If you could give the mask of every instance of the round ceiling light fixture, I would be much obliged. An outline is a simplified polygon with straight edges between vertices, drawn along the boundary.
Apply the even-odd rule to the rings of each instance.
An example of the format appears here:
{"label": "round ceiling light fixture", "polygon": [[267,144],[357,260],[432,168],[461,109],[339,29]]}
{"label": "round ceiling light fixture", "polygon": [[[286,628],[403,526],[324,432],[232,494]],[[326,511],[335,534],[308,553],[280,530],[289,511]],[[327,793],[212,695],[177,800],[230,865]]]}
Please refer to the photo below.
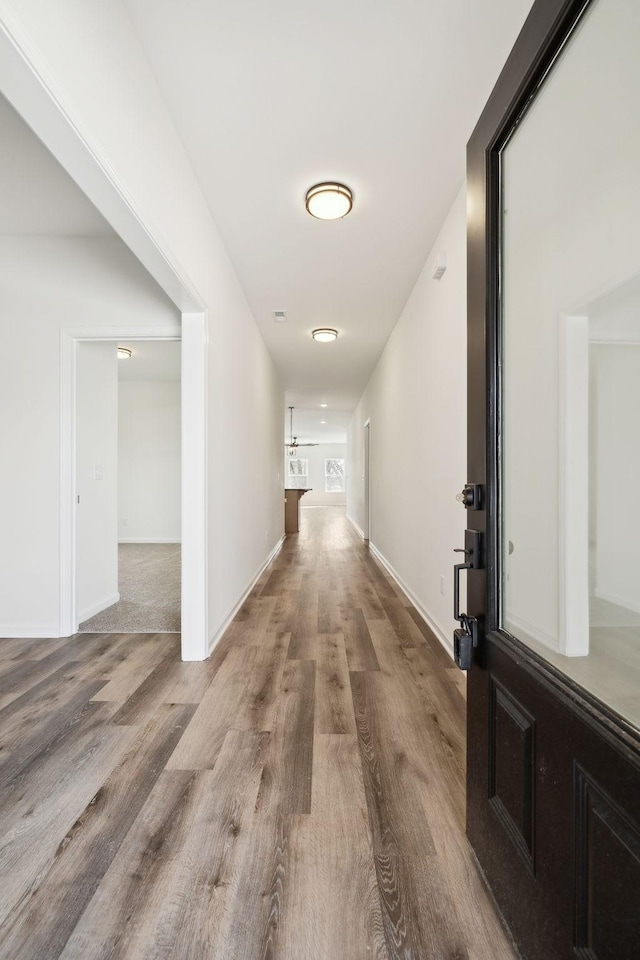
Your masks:
{"label": "round ceiling light fixture", "polygon": [[308,190],[305,201],[306,208],[310,215],[321,220],[332,220],[344,218],[351,210],[353,205],[353,195],[351,190],[343,184],[335,182],[324,182],[315,185]]}
{"label": "round ceiling light fixture", "polygon": [[117,349],[117,353],[118,359],[129,359],[132,355],[132,350],[128,348],[119,345]]}
{"label": "round ceiling light fixture", "polygon": [[338,331],[331,328],[319,328],[312,331],[312,335],[313,339],[319,342],[330,342],[336,340],[338,335]]}

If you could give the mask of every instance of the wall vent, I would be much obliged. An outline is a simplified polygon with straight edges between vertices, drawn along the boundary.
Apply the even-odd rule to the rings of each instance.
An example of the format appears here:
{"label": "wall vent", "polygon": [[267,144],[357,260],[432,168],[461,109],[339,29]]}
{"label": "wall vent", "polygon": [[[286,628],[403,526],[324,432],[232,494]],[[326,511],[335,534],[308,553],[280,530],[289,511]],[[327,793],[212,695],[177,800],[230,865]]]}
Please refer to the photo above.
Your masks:
{"label": "wall vent", "polygon": [[285,322],[287,318],[286,319],[286,314],[284,310],[274,310],[273,313],[273,317],[276,322]]}

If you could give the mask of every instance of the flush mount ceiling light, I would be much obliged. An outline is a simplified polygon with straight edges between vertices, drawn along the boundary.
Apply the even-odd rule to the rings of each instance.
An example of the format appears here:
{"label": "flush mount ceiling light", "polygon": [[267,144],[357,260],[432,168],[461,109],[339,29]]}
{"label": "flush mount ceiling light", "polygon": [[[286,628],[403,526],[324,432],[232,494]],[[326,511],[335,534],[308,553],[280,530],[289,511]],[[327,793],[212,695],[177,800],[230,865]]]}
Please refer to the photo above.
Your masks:
{"label": "flush mount ceiling light", "polygon": [[313,339],[319,342],[330,342],[336,340],[338,335],[337,330],[330,328],[319,328],[312,331],[312,335]]}
{"label": "flush mount ceiling light", "polygon": [[325,182],[317,184],[309,189],[306,195],[305,205],[307,210],[313,217],[324,220],[333,220],[343,218],[351,211],[353,204],[353,193],[346,185],[334,182]]}
{"label": "flush mount ceiling light", "polygon": [[118,359],[129,359],[132,355],[132,350],[128,348],[122,346],[118,346],[117,353]]}

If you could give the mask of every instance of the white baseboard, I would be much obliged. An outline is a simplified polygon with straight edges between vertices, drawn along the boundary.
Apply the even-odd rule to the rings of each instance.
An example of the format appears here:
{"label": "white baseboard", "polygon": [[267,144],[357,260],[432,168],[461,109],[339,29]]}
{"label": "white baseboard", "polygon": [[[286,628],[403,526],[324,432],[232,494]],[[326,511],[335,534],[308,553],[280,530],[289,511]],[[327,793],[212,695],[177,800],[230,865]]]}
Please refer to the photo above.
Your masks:
{"label": "white baseboard", "polygon": [[56,639],[67,635],[60,633],[60,624],[44,624],[26,625],[22,624],[18,627],[13,626],[0,623],[0,639]]}
{"label": "white baseboard", "polygon": [[[558,639],[553,637],[540,629],[535,625],[520,617],[514,616],[507,610],[504,619],[504,628],[509,632],[513,633],[516,638],[521,639],[526,643],[526,637],[532,638],[531,639],[557,653],[559,652],[559,643]],[[521,638],[519,635],[520,630],[525,636]]]}
{"label": "white baseboard", "polygon": [[130,543],[139,544],[178,544],[182,542],[180,538],[176,539],[168,538],[141,538],[137,537],[135,538],[120,538],[118,541],[119,544],[126,544]]}
{"label": "white baseboard", "polygon": [[347,518],[361,538],[365,540],[364,532],[353,518],[347,513]]}
{"label": "white baseboard", "polygon": [[118,592],[93,605],[88,609],[77,614],[78,623],[76,626],[76,630],[80,623],[82,623],[116,603],[120,600],[120,594]]}
{"label": "white baseboard", "polygon": [[452,641],[448,639],[446,633],[431,614],[426,611],[418,599],[404,582],[397,572],[373,543],[369,543],[369,548],[371,552],[380,563],[393,578],[402,591],[416,609],[452,660],[455,664],[453,653],[453,645]]}
{"label": "white baseboard", "polygon": [[222,625],[211,639],[209,643],[209,655],[211,654],[237,614],[260,577],[264,571],[277,555],[279,552],[285,539],[285,533],[272,550],[265,561],[252,579],[249,585],[242,596],[228,616],[225,619]]}
{"label": "white baseboard", "polygon": [[306,503],[302,500],[300,500],[300,509],[309,509],[331,507],[346,507],[346,499],[341,499],[339,500],[320,500],[316,502]]}
{"label": "white baseboard", "polygon": [[632,612],[640,613],[640,604],[636,601],[630,600],[622,596],[600,590],[596,588],[594,594],[596,598],[609,602]]}

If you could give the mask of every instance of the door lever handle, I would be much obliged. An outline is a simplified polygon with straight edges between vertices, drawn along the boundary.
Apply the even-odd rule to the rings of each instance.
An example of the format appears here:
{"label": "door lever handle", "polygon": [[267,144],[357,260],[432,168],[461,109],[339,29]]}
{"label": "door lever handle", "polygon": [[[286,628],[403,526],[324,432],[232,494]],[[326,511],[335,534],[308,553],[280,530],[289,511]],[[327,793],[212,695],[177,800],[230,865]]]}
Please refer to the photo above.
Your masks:
{"label": "door lever handle", "polygon": [[453,601],[454,611],[454,619],[462,624],[464,615],[460,615],[459,606],[460,576],[460,572],[465,569],[470,569],[471,567],[469,562],[454,564],[454,597]]}
{"label": "door lever handle", "polygon": [[472,569],[477,569],[481,567],[480,556],[481,535],[479,531],[473,530],[465,530],[465,548],[454,548],[453,552],[464,554],[467,566]]}

